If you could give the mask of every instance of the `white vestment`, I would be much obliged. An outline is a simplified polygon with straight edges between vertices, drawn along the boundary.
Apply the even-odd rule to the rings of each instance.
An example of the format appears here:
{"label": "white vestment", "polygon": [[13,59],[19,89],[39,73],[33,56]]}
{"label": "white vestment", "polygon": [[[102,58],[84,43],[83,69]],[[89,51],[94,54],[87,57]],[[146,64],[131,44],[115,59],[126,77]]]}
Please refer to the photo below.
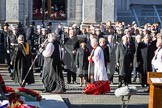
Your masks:
{"label": "white vestment", "polygon": [[162,72],[162,48],[159,49],[159,47],[155,52],[155,54],[152,60],[152,64],[154,69],[156,69],[156,72]]}
{"label": "white vestment", "polygon": [[108,80],[107,74],[104,61],[104,54],[102,48],[98,46],[95,50],[94,53],[94,57],[93,55],[92,59],[94,62],[94,81]]}
{"label": "white vestment", "polygon": [[54,45],[52,43],[48,43],[45,49],[42,53],[43,56],[46,57],[51,57],[51,56],[53,53],[54,49]]}

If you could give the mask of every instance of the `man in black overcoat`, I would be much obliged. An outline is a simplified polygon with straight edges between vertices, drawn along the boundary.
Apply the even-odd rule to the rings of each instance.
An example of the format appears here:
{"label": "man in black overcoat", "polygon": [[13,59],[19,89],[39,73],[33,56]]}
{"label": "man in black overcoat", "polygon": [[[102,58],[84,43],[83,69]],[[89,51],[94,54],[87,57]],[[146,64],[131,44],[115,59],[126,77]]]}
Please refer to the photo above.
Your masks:
{"label": "man in black overcoat", "polygon": [[142,68],[143,68],[142,81],[143,86],[146,85],[147,85],[147,72],[151,72],[152,71],[152,67],[151,63],[153,56],[154,58],[154,53],[156,49],[154,48],[156,47],[155,44],[154,44],[150,41],[150,37],[151,36],[147,35],[144,37],[144,42],[142,43],[140,47],[141,47],[142,61],[142,65],[143,63]]}
{"label": "man in black overcoat", "polygon": [[75,34],[75,32],[72,28],[69,32],[69,38],[66,42],[65,44],[65,48],[68,54],[68,56],[66,56],[66,59],[69,59],[65,65],[67,66],[67,83],[71,83],[71,75],[73,78],[73,83],[76,83],[76,73],[75,60],[76,52],[79,47],[79,43],[78,39]]}
{"label": "man in black overcoat", "polygon": [[119,68],[119,83],[118,87],[121,87],[123,83],[126,85],[127,85],[131,82],[129,82],[129,77],[132,77],[130,76],[129,76],[131,71],[131,67],[132,63],[131,64],[132,60],[132,58],[133,54],[132,56],[131,46],[128,45],[128,38],[127,36],[123,36],[122,39],[122,43],[119,43],[117,47],[116,54],[116,64]]}

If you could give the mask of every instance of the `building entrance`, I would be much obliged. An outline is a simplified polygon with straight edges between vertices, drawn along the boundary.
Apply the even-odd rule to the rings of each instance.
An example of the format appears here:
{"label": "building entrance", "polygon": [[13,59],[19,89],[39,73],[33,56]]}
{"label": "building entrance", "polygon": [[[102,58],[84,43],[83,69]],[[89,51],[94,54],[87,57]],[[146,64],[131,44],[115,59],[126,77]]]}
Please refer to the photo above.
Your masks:
{"label": "building entrance", "polygon": [[48,20],[66,20],[67,18],[67,0],[33,0],[33,20],[38,20],[42,19],[43,15],[43,4],[44,6],[44,11],[45,19]]}

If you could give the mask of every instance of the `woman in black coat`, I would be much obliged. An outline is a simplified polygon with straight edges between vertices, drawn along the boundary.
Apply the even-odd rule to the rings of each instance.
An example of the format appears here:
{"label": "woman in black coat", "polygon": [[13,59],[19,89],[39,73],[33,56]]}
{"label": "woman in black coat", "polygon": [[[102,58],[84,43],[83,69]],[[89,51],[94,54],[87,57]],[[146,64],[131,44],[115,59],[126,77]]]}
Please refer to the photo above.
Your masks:
{"label": "woman in black coat", "polygon": [[89,65],[88,57],[90,54],[89,50],[86,46],[86,42],[83,40],[81,40],[80,43],[80,47],[77,51],[76,58],[76,66],[78,69],[78,77],[80,77],[80,86],[82,86],[83,80],[84,78],[84,81],[85,85],[87,80],[88,74],[88,63]]}

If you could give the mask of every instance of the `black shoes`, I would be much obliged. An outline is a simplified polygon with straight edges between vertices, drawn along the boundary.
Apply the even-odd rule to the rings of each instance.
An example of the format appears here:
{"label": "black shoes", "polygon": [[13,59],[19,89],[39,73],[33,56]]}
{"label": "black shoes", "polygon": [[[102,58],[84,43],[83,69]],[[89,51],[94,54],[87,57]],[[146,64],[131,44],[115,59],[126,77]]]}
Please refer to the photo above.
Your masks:
{"label": "black shoes", "polygon": [[[78,84],[78,82],[74,81],[73,80],[72,84]],[[67,82],[67,84],[71,84],[71,82]]]}
{"label": "black shoes", "polygon": [[73,81],[73,84],[79,84],[75,81]]}
{"label": "black shoes", "polygon": [[134,78],[132,82],[136,82],[136,78],[135,80]]}
{"label": "black shoes", "polygon": [[46,89],[45,89],[41,92],[44,93],[50,92]]}
{"label": "black shoes", "polygon": [[67,82],[67,84],[70,84],[70,82]]}

